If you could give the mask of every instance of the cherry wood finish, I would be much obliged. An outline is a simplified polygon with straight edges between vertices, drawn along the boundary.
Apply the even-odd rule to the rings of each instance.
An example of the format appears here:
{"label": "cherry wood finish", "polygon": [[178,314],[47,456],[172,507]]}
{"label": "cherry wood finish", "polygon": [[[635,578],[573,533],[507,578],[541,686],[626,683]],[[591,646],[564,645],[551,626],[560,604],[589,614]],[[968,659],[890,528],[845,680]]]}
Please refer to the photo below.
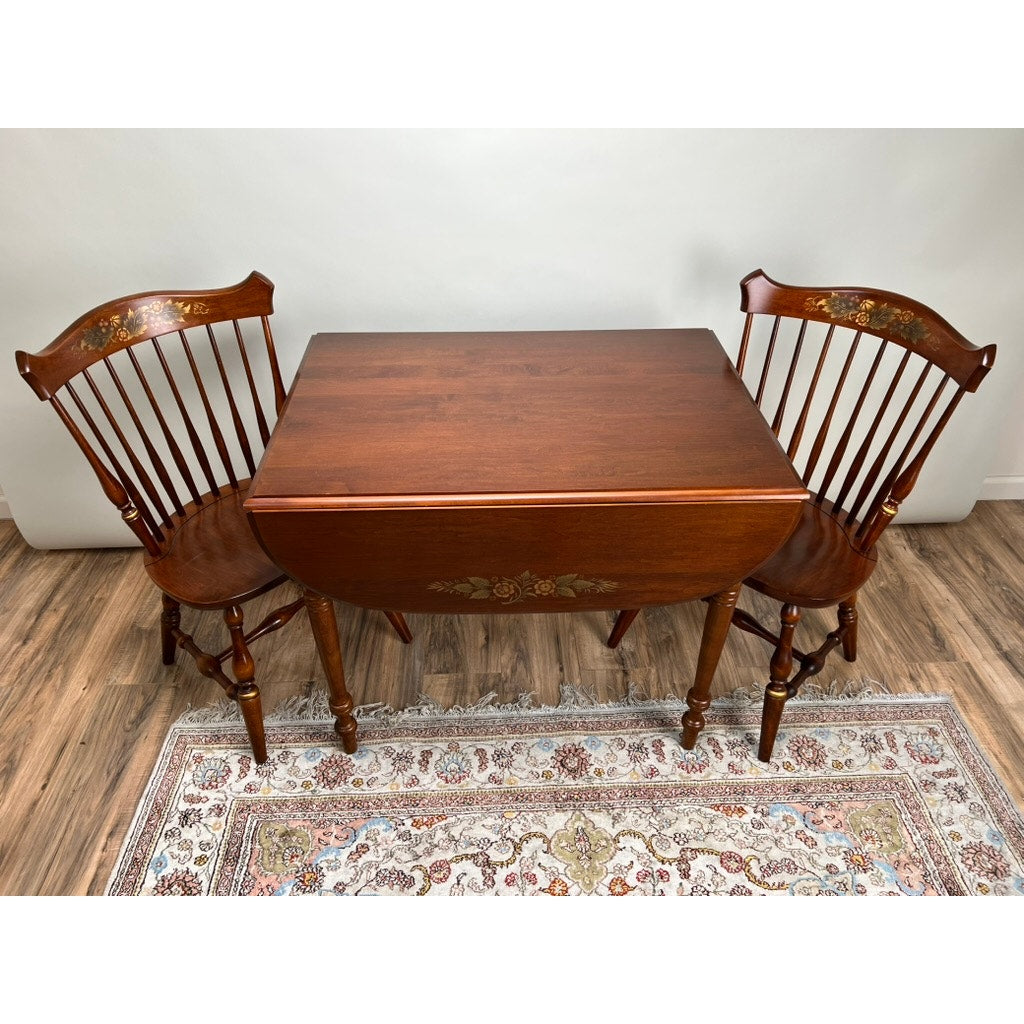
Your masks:
{"label": "cherry wood finish", "polygon": [[[877,566],[876,542],[916,483],[931,450],[965,393],[974,392],[995,361],[995,346],[975,347],[930,308],[897,293],[867,288],[808,288],[779,285],[758,269],[741,281],[741,309],[747,314],[736,366],[810,492],[792,536],[743,582],[781,604],[779,632],[770,631],[744,610],[734,610],[732,624],[773,644],[759,749],[760,760],[770,760],[784,705],[805,680],[820,672],[830,651],[840,646],[848,662],[857,654],[857,594]],[[792,646],[802,609],[838,606],[838,625],[819,648],[806,654]],[[617,644],[633,619],[633,610],[621,614],[608,643]]]}
{"label": "cherry wood finish", "polygon": [[[273,610],[250,632],[245,631],[242,605],[283,583],[287,578],[255,542],[241,503],[286,396],[268,320],[273,311],[273,284],[256,271],[239,285],[217,290],[141,293],[102,304],[80,318],[38,354],[16,353],[18,369],[40,399],[50,403],[91,465],[105,493],[144,548],[144,567],[162,594],[161,647],[163,664],[172,665],[177,646],[192,654],[201,673],[217,682],[240,706],[257,762],[267,759],[261,700],[249,643],[284,626],[303,605],[302,599]],[[206,653],[180,626],[182,606],[222,612],[231,644],[219,654]],[[392,621],[404,640],[409,630],[397,614]],[[222,670],[229,662],[233,679]]]}
{"label": "cherry wood finish", "polygon": [[[780,546],[794,526],[807,493],[714,336],[707,330],[395,334],[319,334],[312,339],[244,505],[269,558],[309,591],[366,608],[454,614],[582,611],[679,602],[712,597],[683,736],[692,748],[708,705],[709,688],[741,580]],[[313,621],[343,744],[354,750],[357,736],[334,629],[325,611]]]}

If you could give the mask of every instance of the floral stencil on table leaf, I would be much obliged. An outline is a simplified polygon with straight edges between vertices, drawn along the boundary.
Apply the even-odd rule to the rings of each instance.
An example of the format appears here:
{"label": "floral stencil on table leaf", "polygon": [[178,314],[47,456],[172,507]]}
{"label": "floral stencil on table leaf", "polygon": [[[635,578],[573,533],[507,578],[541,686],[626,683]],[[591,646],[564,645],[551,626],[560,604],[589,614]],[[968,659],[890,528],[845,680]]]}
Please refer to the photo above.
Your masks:
{"label": "floral stencil on table leaf", "polygon": [[897,308],[891,305],[853,295],[833,294],[805,300],[805,309],[809,312],[823,311],[833,319],[849,321],[855,327],[871,330],[883,330],[910,343],[920,343],[929,337],[928,332],[922,320],[910,311]]}
{"label": "floral stencil on table leaf", "polygon": [[573,598],[582,593],[603,593],[617,589],[618,583],[602,579],[588,580],[574,573],[556,576],[537,576],[528,570],[516,576],[493,576],[488,578],[471,576],[449,581],[437,581],[429,584],[429,589],[481,600],[498,600],[505,604],[513,604],[532,598],[567,597]]}
{"label": "floral stencil on table leaf", "polygon": [[99,351],[113,344],[124,343],[145,335],[155,335],[177,329],[178,325],[194,316],[203,316],[209,312],[209,306],[200,302],[185,302],[170,300],[158,300],[134,309],[129,308],[125,314],[116,314],[101,320],[83,333],[80,343],[81,349]]}

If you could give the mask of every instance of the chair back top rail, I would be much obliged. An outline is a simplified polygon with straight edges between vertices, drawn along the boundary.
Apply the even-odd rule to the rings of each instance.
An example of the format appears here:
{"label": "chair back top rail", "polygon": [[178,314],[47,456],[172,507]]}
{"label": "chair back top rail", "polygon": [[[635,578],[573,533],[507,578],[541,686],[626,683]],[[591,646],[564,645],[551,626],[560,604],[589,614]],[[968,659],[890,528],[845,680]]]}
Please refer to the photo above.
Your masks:
{"label": "chair back top rail", "polygon": [[[839,517],[858,550],[869,550],[916,482],[925,461],[964,393],[975,391],[994,363],[996,346],[976,347],[930,308],[897,293],[869,288],[807,288],[778,284],[758,269],[741,281],[741,309],[747,314],[736,365],[741,377],[754,352],[754,319],[770,320],[756,381],[748,384],[766,419],[817,502]],[[812,340],[807,329],[810,323],[820,324],[821,340]]]}
{"label": "chair back top rail", "polygon": [[[141,293],[105,303],[81,317],[40,353],[16,352],[18,368],[40,399],[49,401],[89,461],[103,489],[151,555],[161,553],[179,523],[208,501],[236,489],[251,477],[285,395],[268,318],[273,310],[273,284],[255,271],[246,280],[228,288],[199,291]],[[258,319],[268,360],[273,412],[267,415],[242,323]]]}
{"label": "chair back top rail", "polygon": [[974,392],[995,361],[996,345],[976,347],[932,309],[903,295],[874,288],[828,287],[796,287],[775,282],[759,269],[746,276],[741,282],[741,311],[748,313],[759,313],[849,327],[884,339],[916,352],[939,367],[968,391]]}
{"label": "chair back top rail", "polygon": [[41,399],[47,399],[57,388],[100,359],[144,340],[193,327],[233,320],[270,316],[273,311],[273,284],[263,275],[254,271],[244,281],[228,288],[167,293],[154,291],[134,294],[99,305],[76,320],[52,342],[36,354],[16,352],[19,371]]}

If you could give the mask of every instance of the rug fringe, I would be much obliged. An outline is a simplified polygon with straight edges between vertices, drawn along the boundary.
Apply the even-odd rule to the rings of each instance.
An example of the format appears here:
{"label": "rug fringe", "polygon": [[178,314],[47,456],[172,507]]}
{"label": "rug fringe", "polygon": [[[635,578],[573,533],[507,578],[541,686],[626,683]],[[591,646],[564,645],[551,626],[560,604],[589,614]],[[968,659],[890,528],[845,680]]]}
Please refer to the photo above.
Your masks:
{"label": "rug fringe", "polygon": [[[450,718],[463,716],[492,717],[602,708],[607,710],[648,708],[681,711],[686,707],[684,700],[675,694],[653,699],[631,682],[626,695],[617,701],[603,701],[591,690],[575,684],[562,684],[557,705],[538,704],[531,692],[521,693],[513,702],[499,704],[493,691],[470,704],[446,707],[429,695],[421,693],[416,703],[399,709],[380,701],[355,707],[353,713],[358,721],[390,724],[416,719]],[[792,702],[866,701],[887,700],[906,702],[949,701],[950,695],[942,693],[894,693],[880,680],[834,680],[829,684],[807,683]],[[265,718],[267,723],[326,721],[332,719],[326,691],[318,689],[308,695],[291,697],[282,701]],[[177,722],[184,725],[212,724],[242,721],[235,702],[224,699],[207,707],[187,709]],[[755,686],[737,688],[724,696],[716,697],[713,705],[758,705],[763,699],[763,687]]]}
{"label": "rug fringe", "polygon": [[190,705],[179,717],[176,724],[187,725],[213,724],[235,722],[241,722],[242,719],[235,702],[224,698],[210,705],[198,708]]}
{"label": "rug fringe", "polygon": [[[894,694],[884,682],[868,679],[860,680],[834,680],[829,684],[809,682],[802,685],[796,696],[789,701],[873,699],[891,697],[902,699],[909,697],[909,694]],[[764,696],[764,687],[756,684],[749,687],[739,687],[727,695],[737,701],[747,700],[760,704]]]}
{"label": "rug fringe", "polygon": [[624,697],[614,702],[602,701],[595,692],[574,684],[562,684],[557,705],[537,705],[533,693],[523,692],[511,703],[497,704],[497,693],[492,691],[470,705],[455,705],[447,709],[428,695],[420,694],[416,704],[398,710],[382,703],[359,706],[353,713],[358,720],[380,720],[396,722],[413,718],[466,716],[502,716],[549,711],[562,711],[595,708],[634,708],[648,706],[684,708],[684,702],[676,696],[659,699],[647,697],[636,685],[631,683]]}

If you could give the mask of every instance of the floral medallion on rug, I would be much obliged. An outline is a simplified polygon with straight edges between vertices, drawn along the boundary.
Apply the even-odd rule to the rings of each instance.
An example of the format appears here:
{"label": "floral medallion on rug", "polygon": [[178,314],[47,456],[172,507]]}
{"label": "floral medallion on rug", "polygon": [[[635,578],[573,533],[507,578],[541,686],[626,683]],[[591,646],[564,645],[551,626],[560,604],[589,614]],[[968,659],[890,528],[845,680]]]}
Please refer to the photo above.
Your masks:
{"label": "floral medallion on rug", "polygon": [[595,705],[568,691],[559,708],[487,705],[446,711],[427,703],[397,714],[381,708],[360,711],[360,749],[351,757],[340,750],[323,706],[268,724],[269,763],[254,764],[241,723],[187,716],[171,730],[136,813],[107,889],[110,895],[526,894],[531,895],[1024,894],[1024,821],[948,697],[799,698],[789,702],[770,765],[755,759],[760,703],[740,696],[715,701],[695,750],[683,751],[678,740],[682,702],[631,700],[615,705]]}

